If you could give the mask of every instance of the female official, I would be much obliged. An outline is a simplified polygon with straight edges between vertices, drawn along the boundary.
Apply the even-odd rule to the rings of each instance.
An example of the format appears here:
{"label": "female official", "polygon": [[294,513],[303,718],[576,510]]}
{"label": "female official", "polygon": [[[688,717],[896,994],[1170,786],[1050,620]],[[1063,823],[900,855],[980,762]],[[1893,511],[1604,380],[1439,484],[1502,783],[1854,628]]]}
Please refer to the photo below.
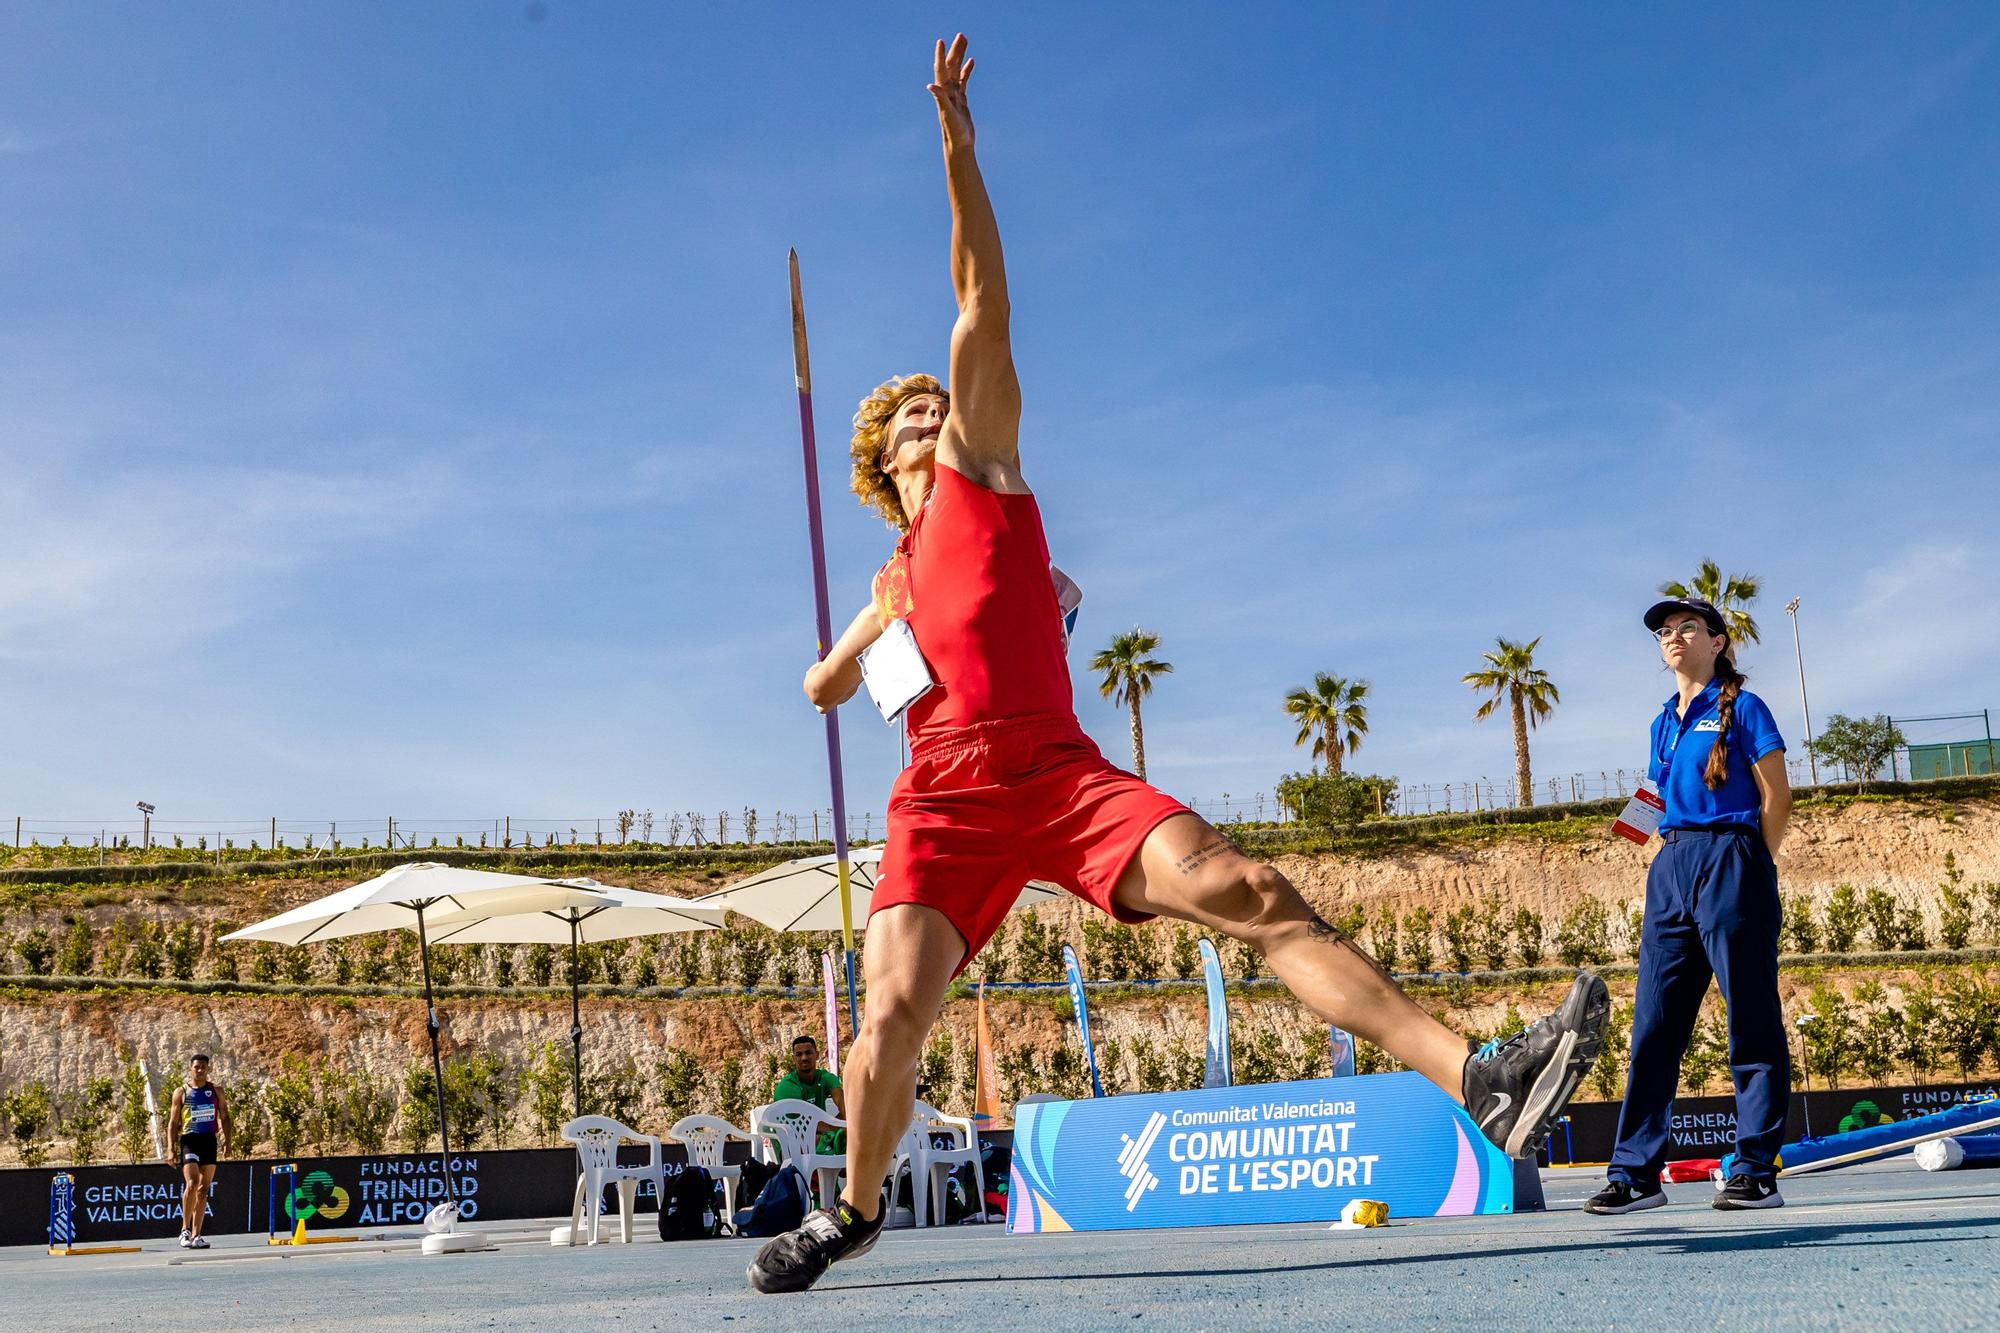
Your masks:
{"label": "female official", "polygon": [[1650,866],[1643,918],[1628,1081],[1607,1187],[1586,1203],[1586,1212],[1617,1215],[1667,1203],[1659,1181],[1669,1145],[1669,1108],[1677,1089],[1681,1063],[1711,978],[1719,982],[1727,1011],[1730,1065],[1736,1094],[1736,1151],[1732,1175],[1714,1201],[1716,1209],[1770,1209],[1783,1205],[1775,1184],[1776,1158],[1785,1131],[1789,1094],[1788,1046],[1777,987],[1780,910],[1774,858],[1786,833],[1791,805],[1782,738],[1764,701],[1746,689],[1722,615],[1707,600],[1680,598],[1655,603],[1643,617],[1679,687],[1653,721],[1650,775],[1666,804],[1660,827],[1664,845]]}

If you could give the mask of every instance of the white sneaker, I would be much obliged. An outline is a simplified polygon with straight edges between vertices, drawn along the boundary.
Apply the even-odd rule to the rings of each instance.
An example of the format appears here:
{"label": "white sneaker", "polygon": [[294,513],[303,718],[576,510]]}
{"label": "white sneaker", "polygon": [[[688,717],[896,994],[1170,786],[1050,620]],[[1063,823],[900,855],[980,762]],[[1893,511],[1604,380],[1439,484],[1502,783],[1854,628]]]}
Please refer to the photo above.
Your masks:
{"label": "white sneaker", "polygon": [[204,1237],[198,1236],[194,1236],[189,1243],[189,1247],[193,1249],[202,1250],[210,1248],[210,1244]]}
{"label": "white sneaker", "polygon": [[188,1229],[183,1229],[180,1233],[178,1243],[181,1248],[192,1248],[192,1234]]}

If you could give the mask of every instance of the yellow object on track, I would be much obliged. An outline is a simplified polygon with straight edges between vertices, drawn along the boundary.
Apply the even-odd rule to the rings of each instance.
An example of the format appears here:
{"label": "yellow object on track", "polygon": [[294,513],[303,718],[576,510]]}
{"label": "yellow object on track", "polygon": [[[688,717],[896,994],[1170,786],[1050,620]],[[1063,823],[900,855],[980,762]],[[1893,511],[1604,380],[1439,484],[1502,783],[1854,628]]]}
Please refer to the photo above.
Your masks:
{"label": "yellow object on track", "polygon": [[1351,1226],[1372,1227],[1382,1226],[1388,1219],[1389,1213],[1385,1202],[1365,1199],[1357,1199],[1349,1202],[1342,1210],[1341,1220]]}

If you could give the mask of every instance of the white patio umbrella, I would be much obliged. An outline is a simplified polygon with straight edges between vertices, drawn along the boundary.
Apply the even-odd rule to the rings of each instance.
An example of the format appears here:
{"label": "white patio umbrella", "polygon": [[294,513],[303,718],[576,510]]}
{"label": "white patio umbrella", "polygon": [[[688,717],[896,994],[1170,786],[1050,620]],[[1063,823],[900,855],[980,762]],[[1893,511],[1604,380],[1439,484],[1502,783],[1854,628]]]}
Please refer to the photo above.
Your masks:
{"label": "white patio umbrella", "polygon": [[[695,900],[699,904],[721,905],[781,932],[798,931],[833,931],[841,929],[837,857],[830,854],[788,861]],[[866,921],[883,849],[879,846],[853,849],[849,854],[853,909],[856,921]],[[1057,887],[1037,880],[1026,883],[1012,907],[1019,908],[1066,895]]]}
{"label": "white patio umbrella", "polygon": [[430,938],[438,943],[569,944],[572,1010],[573,1090],[576,1114],[581,1116],[581,1038],[578,966],[580,942],[598,942],[667,933],[713,930],[722,927],[728,912],[723,907],[598,883],[595,879],[575,878],[501,889],[465,898],[463,906],[435,913]]}
{"label": "white patio umbrella", "polygon": [[[694,901],[704,904],[721,905],[781,932],[829,932],[843,929],[838,855],[820,855],[787,861]],[[865,926],[884,848],[876,846],[850,849],[848,854],[850,899],[857,931]],[[1021,890],[1010,910],[1065,896],[1061,888],[1039,881],[1029,881]],[[854,1002],[854,975],[848,974],[850,1027],[859,1022],[858,1008]],[[830,1040],[834,1037],[832,1013],[828,1014]]]}
{"label": "white patio umbrella", "polygon": [[[414,929],[418,934],[440,1133],[440,1168],[453,1214],[457,1213],[449,1162],[448,1131],[437,1015],[428,956],[427,915],[433,920],[443,912],[460,910],[484,894],[523,890],[548,884],[546,879],[453,867],[435,863],[411,863],[392,868],[381,875],[227,935],[224,940],[272,942],[294,946],[386,930]],[[465,1248],[461,1242],[434,1235],[425,1241],[426,1254]]]}

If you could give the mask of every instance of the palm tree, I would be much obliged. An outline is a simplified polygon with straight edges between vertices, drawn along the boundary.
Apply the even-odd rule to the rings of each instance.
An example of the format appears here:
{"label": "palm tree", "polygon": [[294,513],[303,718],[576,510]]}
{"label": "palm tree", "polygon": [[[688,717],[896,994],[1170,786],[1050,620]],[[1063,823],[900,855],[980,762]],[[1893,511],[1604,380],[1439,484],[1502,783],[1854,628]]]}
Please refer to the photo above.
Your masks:
{"label": "palm tree", "polygon": [[1718,564],[1705,558],[1700,564],[1696,576],[1690,585],[1675,581],[1662,584],[1659,591],[1666,596],[1678,598],[1695,597],[1708,601],[1718,609],[1734,642],[1754,644],[1760,642],[1759,627],[1747,608],[1761,592],[1761,580],[1752,574],[1730,575],[1725,579]]}
{"label": "palm tree", "polygon": [[1518,805],[1533,805],[1528,729],[1548,717],[1560,700],[1559,691],[1544,669],[1536,667],[1532,657],[1541,639],[1523,644],[1497,638],[1497,649],[1481,654],[1488,667],[1462,676],[1463,683],[1477,690],[1491,690],[1493,695],[1479,706],[1475,720],[1485,720],[1504,700],[1509,704],[1513,721]]}
{"label": "palm tree", "polygon": [[1349,680],[1326,673],[1316,673],[1312,688],[1298,687],[1286,694],[1283,710],[1300,724],[1295,746],[1313,742],[1313,758],[1325,758],[1329,775],[1339,775],[1343,769],[1343,757],[1356,751],[1368,730],[1365,698],[1371,685],[1365,680]]}
{"label": "palm tree", "polygon": [[1149,657],[1159,646],[1159,636],[1137,627],[1129,633],[1115,635],[1106,649],[1097,653],[1091,661],[1091,669],[1104,673],[1099,692],[1118,706],[1129,706],[1134,773],[1143,780],[1146,776],[1145,750],[1141,714],[1141,700],[1153,689],[1153,677],[1173,672],[1172,664]]}

